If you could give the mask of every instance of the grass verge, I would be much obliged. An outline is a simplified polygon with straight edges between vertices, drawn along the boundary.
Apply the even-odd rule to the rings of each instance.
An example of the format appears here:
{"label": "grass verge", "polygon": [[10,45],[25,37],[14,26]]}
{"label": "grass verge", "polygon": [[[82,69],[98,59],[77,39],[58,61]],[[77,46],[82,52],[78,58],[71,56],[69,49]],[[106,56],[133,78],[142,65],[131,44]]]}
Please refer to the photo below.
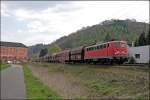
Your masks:
{"label": "grass verge", "polygon": [[0,63],[0,71],[8,67],[10,66],[7,64]]}
{"label": "grass verge", "polygon": [[40,80],[33,76],[31,72],[27,66],[27,65],[24,64],[23,67],[25,79],[26,86],[27,96],[28,99],[46,99],[44,100],[51,99],[61,99],[61,98],[56,92],[52,91],[49,87],[44,85]]}
{"label": "grass verge", "polygon": [[131,67],[129,66],[118,66],[92,65],[69,64],[57,64],[47,63],[43,63],[41,64],[36,64],[36,66],[40,66],[47,67],[49,68],[49,72],[60,72],[65,74],[63,75],[66,75],[74,77],[74,80],[79,80],[81,84],[83,84],[91,90],[94,95],[93,99],[94,98],[107,98],[126,99],[134,99],[145,100],[149,100],[149,72],[147,71],[148,69],[147,67],[143,68],[140,68],[136,66]]}

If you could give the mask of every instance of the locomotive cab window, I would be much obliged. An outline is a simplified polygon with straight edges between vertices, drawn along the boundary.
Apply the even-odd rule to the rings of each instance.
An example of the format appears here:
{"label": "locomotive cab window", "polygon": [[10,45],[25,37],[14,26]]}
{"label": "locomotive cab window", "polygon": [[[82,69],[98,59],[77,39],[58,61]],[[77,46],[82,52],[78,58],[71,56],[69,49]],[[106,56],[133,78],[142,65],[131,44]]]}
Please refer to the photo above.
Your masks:
{"label": "locomotive cab window", "polygon": [[90,49],[91,50],[93,50],[92,46]]}
{"label": "locomotive cab window", "polygon": [[115,47],[124,47],[122,48],[127,47],[127,44],[122,42],[121,42],[116,42],[112,43],[112,46]]}
{"label": "locomotive cab window", "polygon": [[94,50],[94,47],[92,47],[92,50]]}
{"label": "locomotive cab window", "polygon": [[95,50],[95,48],[94,46],[92,50]]}
{"label": "locomotive cab window", "polygon": [[101,44],[100,46],[101,50],[103,47]]}
{"label": "locomotive cab window", "polygon": [[92,48],[92,47],[89,48],[91,52]]}
{"label": "locomotive cab window", "polygon": [[102,50],[104,48],[106,48],[106,44],[103,44],[102,46]]}
{"label": "locomotive cab window", "polygon": [[94,46],[92,50],[95,50],[95,48]]}
{"label": "locomotive cab window", "polygon": [[91,47],[90,46],[89,51],[91,51]]}
{"label": "locomotive cab window", "polygon": [[103,47],[105,46],[101,45],[101,49],[103,49]]}
{"label": "locomotive cab window", "polygon": [[94,49],[92,48],[91,46],[90,50]]}
{"label": "locomotive cab window", "polygon": [[99,46],[97,46],[97,49],[99,49]]}
{"label": "locomotive cab window", "polygon": [[127,47],[126,43],[120,43],[120,46],[123,47]]}
{"label": "locomotive cab window", "polygon": [[104,47],[104,45],[102,45],[102,50]]}

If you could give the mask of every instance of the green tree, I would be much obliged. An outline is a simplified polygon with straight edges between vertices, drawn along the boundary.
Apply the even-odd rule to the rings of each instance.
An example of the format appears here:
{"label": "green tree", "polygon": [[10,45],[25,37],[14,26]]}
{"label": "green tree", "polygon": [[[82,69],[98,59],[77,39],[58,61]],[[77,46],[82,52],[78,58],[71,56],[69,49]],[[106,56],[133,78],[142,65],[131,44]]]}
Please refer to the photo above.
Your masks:
{"label": "green tree", "polygon": [[39,56],[40,57],[41,57],[45,56],[48,52],[47,48],[43,48],[45,49],[41,49]]}
{"label": "green tree", "polygon": [[150,30],[146,36],[146,44],[149,45],[150,45]]}
{"label": "green tree", "polygon": [[139,37],[138,42],[139,46],[143,46],[147,44],[146,43],[145,33],[143,32]]}
{"label": "green tree", "polygon": [[57,52],[61,51],[61,48],[56,44],[51,45],[48,49],[48,54],[50,54],[50,55]]}
{"label": "green tree", "polygon": [[109,33],[107,33],[104,39],[105,42],[106,40],[106,42],[112,39],[111,38],[111,37]]}
{"label": "green tree", "polygon": [[139,46],[138,41],[138,39],[136,39],[135,42],[135,46]]}

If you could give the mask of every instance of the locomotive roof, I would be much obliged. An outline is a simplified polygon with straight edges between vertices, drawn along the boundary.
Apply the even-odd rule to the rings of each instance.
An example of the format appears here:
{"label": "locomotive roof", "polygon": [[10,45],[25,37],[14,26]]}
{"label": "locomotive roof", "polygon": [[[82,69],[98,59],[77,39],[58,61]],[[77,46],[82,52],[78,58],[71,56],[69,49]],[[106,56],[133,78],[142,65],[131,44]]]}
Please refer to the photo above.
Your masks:
{"label": "locomotive roof", "polygon": [[99,45],[110,43],[117,42],[122,42],[126,43],[126,41],[110,41],[108,42],[100,43],[93,45],[87,46],[84,48],[93,47]]}

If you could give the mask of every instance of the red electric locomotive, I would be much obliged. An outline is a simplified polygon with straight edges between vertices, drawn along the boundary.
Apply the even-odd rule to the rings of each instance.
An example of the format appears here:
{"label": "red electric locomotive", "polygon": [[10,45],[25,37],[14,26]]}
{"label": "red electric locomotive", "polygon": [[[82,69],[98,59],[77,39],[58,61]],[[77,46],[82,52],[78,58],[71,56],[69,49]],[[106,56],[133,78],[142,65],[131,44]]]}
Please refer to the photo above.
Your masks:
{"label": "red electric locomotive", "polygon": [[126,61],[128,56],[128,46],[126,42],[124,41],[109,41],[111,42],[101,43],[103,44],[98,44],[90,46],[85,47],[84,52],[84,58],[85,62],[100,62],[104,63],[107,62],[111,62],[111,63],[115,62],[120,64]]}

